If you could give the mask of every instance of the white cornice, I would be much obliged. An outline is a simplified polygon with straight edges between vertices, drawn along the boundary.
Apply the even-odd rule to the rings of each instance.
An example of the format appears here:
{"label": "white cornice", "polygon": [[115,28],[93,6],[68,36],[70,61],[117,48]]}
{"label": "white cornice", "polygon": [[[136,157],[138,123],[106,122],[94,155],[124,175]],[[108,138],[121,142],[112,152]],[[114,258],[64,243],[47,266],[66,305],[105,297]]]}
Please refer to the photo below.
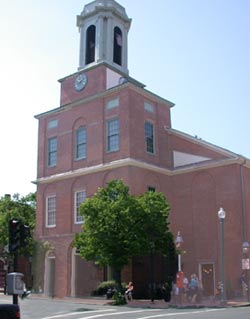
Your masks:
{"label": "white cornice", "polygon": [[58,174],[53,175],[46,177],[39,178],[33,183],[38,184],[44,184],[58,181],[71,178],[102,172],[108,170],[116,169],[122,167],[130,166],[144,169],[161,174],[165,175],[170,176],[185,174],[196,171],[209,169],[218,167],[223,166],[235,164],[243,165],[246,167],[250,168],[250,162],[240,157],[237,158],[225,159],[213,161],[209,161],[205,163],[201,163],[190,165],[173,170],[161,167],[137,160],[131,158],[127,158],[107,163],[103,163],[98,165],[83,168]]}

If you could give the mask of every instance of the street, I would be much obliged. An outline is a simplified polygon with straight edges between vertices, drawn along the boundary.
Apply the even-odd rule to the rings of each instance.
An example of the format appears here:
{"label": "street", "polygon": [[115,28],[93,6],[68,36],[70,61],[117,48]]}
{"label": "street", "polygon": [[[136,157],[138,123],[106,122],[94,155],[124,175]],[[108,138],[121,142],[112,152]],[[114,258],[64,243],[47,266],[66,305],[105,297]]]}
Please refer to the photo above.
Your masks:
{"label": "street", "polygon": [[[234,319],[238,317],[242,319],[249,319],[250,315],[250,307],[220,308],[178,309],[174,308],[164,309],[134,308],[123,306],[100,305],[79,303],[70,301],[63,301],[31,298],[27,298],[19,301],[21,309],[21,319],[90,319],[101,318],[106,319],[119,318],[134,319],[175,318],[192,319],[196,318],[203,319]],[[0,297],[0,303],[12,303],[12,296],[1,296]]]}

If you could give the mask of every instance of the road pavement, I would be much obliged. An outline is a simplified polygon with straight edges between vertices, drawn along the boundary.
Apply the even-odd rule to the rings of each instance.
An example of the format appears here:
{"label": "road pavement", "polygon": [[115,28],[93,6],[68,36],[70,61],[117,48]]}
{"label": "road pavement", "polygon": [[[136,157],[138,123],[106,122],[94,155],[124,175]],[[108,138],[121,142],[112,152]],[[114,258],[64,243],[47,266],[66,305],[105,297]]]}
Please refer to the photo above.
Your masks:
{"label": "road pavement", "polygon": [[[250,319],[250,308],[247,303],[235,304],[224,308],[220,307],[207,307],[203,306],[191,307],[172,307],[167,307],[165,302],[157,301],[153,304],[149,301],[134,301],[128,305],[124,306],[113,306],[107,303],[107,299],[97,298],[81,299],[67,298],[63,300],[43,298],[42,296],[31,295],[30,297],[19,301],[21,309],[21,319],[94,319],[98,318],[107,319],[159,319],[163,318],[188,319],[234,319],[238,317],[242,319]],[[12,296],[8,296],[0,295],[0,303],[12,303]]]}

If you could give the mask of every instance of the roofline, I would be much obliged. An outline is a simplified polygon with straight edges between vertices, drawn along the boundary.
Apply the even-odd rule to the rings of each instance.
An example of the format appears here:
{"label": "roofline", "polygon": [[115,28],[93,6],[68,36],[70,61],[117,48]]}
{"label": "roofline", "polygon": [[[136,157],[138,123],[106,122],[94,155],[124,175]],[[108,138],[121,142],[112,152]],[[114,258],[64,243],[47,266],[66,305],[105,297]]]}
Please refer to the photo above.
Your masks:
{"label": "roofline", "polygon": [[113,71],[120,74],[123,77],[128,81],[140,87],[144,88],[146,85],[129,76],[128,74],[116,68],[107,62],[103,61],[100,61],[100,62],[92,64],[90,64],[90,66],[79,67],[77,71],[64,77],[59,79],[58,82],[60,83],[69,78],[75,76],[80,73],[87,72],[100,66],[104,66],[111,69]]}
{"label": "roofline", "polygon": [[171,128],[164,128],[171,134],[177,135],[187,140],[191,140],[193,143],[202,145],[203,146],[207,148],[220,153],[224,155],[232,157],[237,159],[238,158],[243,158],[247,159],[247,158],[243,156],[233,152],[221,147],[211,143],[199,138],[193,136],[184,132]]}
{"label": "roofline", "polygon": [[[97,98],[102,98],[106,96],[107,95],[112,94],[116,91],[119,91],[125,87],[130,87],[134,90],[138,92],[143,93],[150,96],[154,99],[156,99],[160,102],[168,105],[170,108],[174,106],[175,105],[171,102],[147,90],[146,90],[142,87],[137,85],[135,81],[129,81],[122,84],[113,87],[107,90],[105,90],[94,95],[88,96],[76,101],[66,104],[45,112],[38,114],[34,116],[36,119],[39,119],[49,115],[61,112],[82,104],[87,103]],[[129,77],[129,79],[133,79],[131,78]]]}

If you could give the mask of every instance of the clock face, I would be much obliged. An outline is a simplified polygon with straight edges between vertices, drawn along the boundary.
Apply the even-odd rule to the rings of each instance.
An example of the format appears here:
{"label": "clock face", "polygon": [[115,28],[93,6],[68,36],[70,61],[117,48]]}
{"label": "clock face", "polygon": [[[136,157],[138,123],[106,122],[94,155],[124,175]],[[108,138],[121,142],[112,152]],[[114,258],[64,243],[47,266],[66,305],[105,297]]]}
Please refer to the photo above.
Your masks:
{"label": "clock face", "polygon": [[84,89],[87,83],[87,75],[84,73],[80,74],[76,77],[74,84],[74,87],[76,91],[80,91]]}

